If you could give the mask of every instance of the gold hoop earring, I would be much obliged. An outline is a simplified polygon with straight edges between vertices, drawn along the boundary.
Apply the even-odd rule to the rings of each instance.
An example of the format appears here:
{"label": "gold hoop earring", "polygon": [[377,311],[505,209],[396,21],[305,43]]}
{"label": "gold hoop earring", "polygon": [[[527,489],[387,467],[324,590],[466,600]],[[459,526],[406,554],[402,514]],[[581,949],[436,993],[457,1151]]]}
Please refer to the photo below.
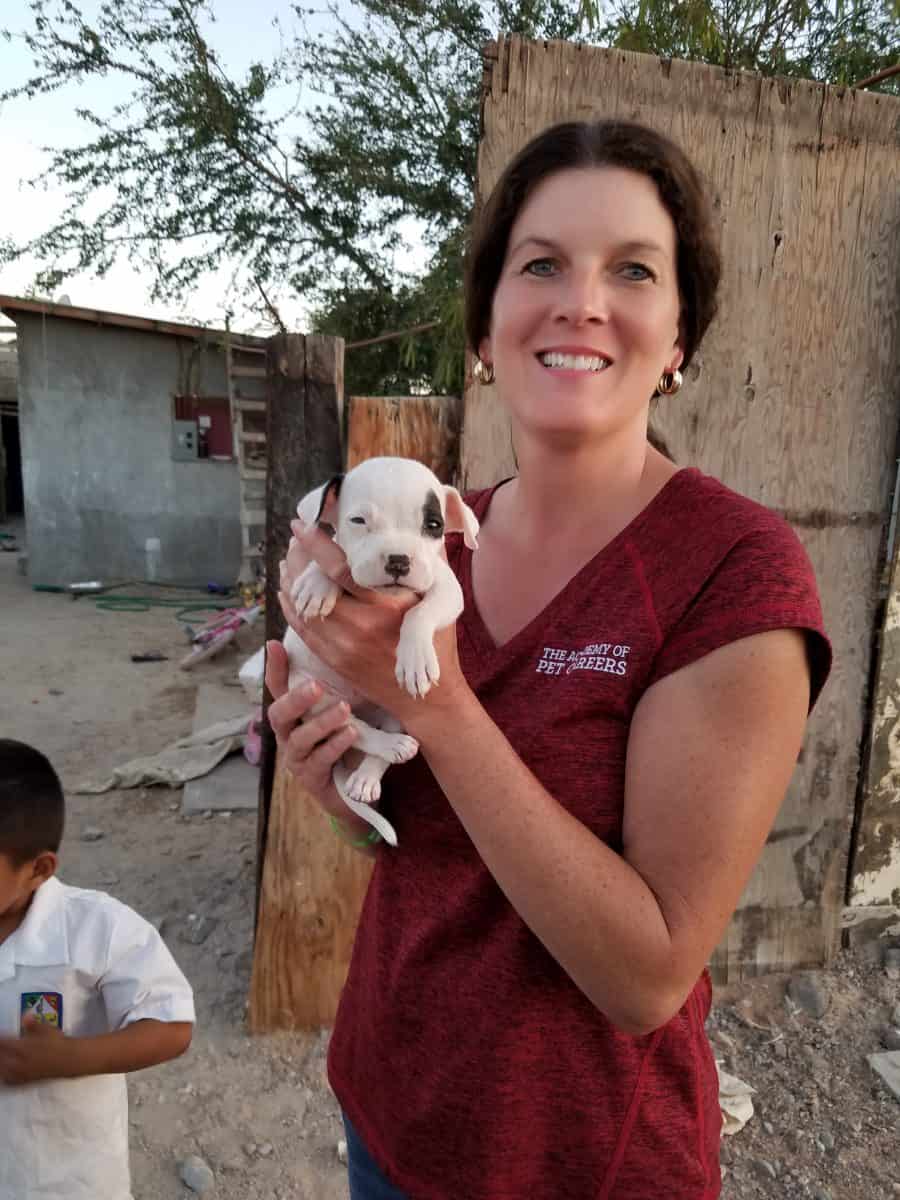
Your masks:
{"label": "gold hoop earring", "polygon": [[677,368],[673,370],[664,372],[661,377],[657,386],[657,390],[660,395],[669,396],[675,395],[681,388],[683,383],[683,377],[681,372]]}
{"label": "gold hoop earring", "polygon": [[489,385],[494,382],[495,374],[493,364],[484,362],[477,356],[471,372],[481,385]]}

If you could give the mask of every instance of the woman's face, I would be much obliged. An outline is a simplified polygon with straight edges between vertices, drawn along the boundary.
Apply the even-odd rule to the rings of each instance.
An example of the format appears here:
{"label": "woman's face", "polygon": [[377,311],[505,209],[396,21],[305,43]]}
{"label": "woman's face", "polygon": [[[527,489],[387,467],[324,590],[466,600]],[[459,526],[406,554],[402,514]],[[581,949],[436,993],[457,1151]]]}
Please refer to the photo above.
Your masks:
{"label": "woman's face", "polygon": [[624,168],[603,167],[560,171],[544,180],[522,208],[511,231],[505,260],[493,301],[490,332],[479,348],[481,359],[494,365],[499,394],[520,428],[544,435],[582,439],[645,427],[649,402],[662,373],[681,364],[675,227],[650,178]]}

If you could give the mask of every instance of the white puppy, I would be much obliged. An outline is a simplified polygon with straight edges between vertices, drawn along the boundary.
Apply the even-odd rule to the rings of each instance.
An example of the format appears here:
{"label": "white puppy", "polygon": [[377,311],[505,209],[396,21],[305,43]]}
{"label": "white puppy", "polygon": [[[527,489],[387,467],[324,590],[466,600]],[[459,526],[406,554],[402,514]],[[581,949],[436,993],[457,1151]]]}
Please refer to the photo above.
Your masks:
{"label": "white puppy", "polygon": [[[444,533],[462,531],[467,547],[477,547],[478,520],[454,487],[444,486],[427,467],[411,459],[381,457],[366,460],[344,476],[338,476],[301,499],[296,512],[307,525],[329,526],[346,556],[351,577],[361,587],[382,590],[411,589],[422,599],[403,616],[396,656],[397,683],[414,696],[424,696],[439,680],[439,665],[433,642],[436,631],[453,623],[463,610],[463,592],[444,555]],[[351,706],[357,737],[352,754],[362,758],[351,772],[342,762],[334,767],[334,784],[349,808],[371,823],[392,846],[397,836],[388,821],[370,806],[380,799],[382,775],[390,764],[408,761],[418,752],[418,745],[389,713],[369,703],[348,682],[311,653],[298,635],[290,627],[283,639],[290,663],[290,688],[315,678],[328,690],[309,715],[314,715],[338,696]],[[342,591],[314,562],[308,561],[290,591],[298,615],[305,620],[328,617]]]}

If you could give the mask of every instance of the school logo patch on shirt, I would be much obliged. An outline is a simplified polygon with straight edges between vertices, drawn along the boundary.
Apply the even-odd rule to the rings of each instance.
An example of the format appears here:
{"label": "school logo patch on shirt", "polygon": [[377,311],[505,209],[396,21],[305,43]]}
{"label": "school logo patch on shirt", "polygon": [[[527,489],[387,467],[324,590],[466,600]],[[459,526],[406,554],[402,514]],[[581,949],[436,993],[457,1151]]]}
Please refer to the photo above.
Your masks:
{"label": "school logo patch on shirt", "polygon": [[28,992],[21,995],[20,1015],[23,1020],[26,1016],[32,1016],[42,1023],[61,1030],[63,1026],[63,997],[61,993],[55,992]]}

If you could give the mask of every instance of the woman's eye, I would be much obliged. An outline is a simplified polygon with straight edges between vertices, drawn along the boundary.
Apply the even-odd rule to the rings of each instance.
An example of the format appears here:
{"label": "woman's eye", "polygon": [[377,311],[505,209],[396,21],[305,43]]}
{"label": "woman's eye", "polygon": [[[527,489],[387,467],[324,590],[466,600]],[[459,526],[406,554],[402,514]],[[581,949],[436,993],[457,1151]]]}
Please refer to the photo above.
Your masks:
{"label": "woman's eye", "polygon": [[361,525],[366,525],[365,518],[359,516],[355,516],[350,518],[350,523]]}
{"label": "woman's eye", "polygon": [[633,262],[627,263],[622,267],[622,272],[629,280],[640,281],[647,279],[655,280],[656,276],[651,269],[640,263]]}
{"label": "woman's eye", "polygon": [[555,261],[549,258],[540,258],[532,260],[525,264],[522,273],[526,273],[541,277],[547,277],[553,275],[556,270],[556,265]]}

